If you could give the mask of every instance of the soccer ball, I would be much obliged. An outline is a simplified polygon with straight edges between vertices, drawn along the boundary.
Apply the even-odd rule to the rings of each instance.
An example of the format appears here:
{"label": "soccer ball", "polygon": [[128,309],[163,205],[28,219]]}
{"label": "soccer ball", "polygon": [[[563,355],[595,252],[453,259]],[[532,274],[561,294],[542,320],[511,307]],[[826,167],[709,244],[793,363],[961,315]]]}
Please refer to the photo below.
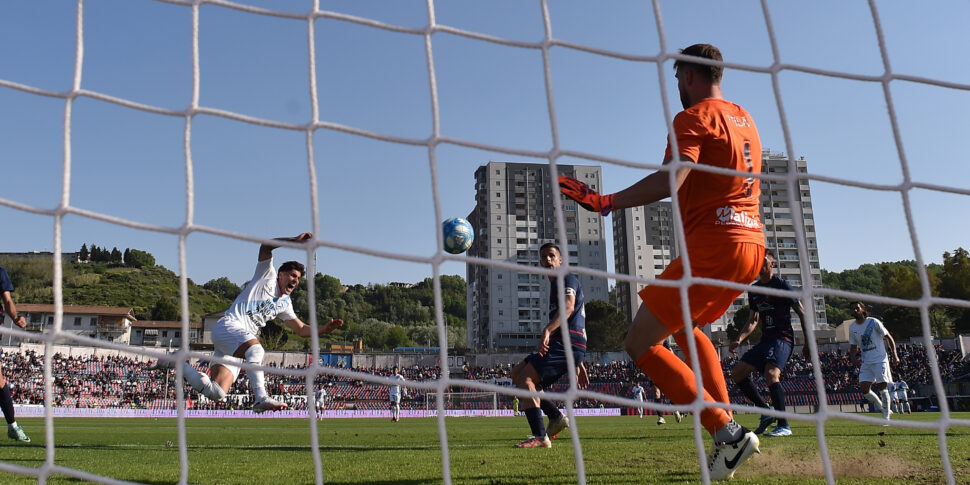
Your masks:
{"label": "soccer ball", "polygon": [[464,252],[472,245],[474,238],[474,229],[469,222],[461,218],[450,218],[444,222],[442,226],[445,251],[452,254],[459,254]]}

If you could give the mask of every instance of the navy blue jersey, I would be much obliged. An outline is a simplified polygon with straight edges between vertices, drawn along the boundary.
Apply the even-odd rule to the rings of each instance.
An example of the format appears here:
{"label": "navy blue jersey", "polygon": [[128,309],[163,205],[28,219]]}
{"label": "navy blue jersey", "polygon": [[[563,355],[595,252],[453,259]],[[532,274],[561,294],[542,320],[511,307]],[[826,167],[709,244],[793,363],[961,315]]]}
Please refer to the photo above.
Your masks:
{"label": "navy blue jersey", "polygon": [[[565,294],[575,296],[575,303],[573,311],[566,320],[570,334],[570,338],[575,357],[579,360],[585,355],[587,341],[586,336],[584,298],[582,287],[578,277],[569,273],[565,278]],[[550,337],[549,352],[564,354],[565,351],[560,329],[556,329]],[[559,312],[558,291],[556,284],[552,284],[549,305],[549,320],[555,319]]]}
{"label": "navy blue jersey", "polygon": [[14,292],[14,287],[11,281],[7,272],[4,268],[0,267],[0,292]]}
{"label": "navy blue jersey", "polygon": [[[785,297],[760,293],[749,291],[749,304],[752,311],[757,311],[763,325],[761,341],[765,342],[776,339],[784,339],[794,343],[794,332],[791,320],[791,310],[798,302],[797,298]],[[755,281],[754,286],[785,290],[792,290],[791,286],[784,280],[774,275],[768,282],[764,284],[761,280]]]}

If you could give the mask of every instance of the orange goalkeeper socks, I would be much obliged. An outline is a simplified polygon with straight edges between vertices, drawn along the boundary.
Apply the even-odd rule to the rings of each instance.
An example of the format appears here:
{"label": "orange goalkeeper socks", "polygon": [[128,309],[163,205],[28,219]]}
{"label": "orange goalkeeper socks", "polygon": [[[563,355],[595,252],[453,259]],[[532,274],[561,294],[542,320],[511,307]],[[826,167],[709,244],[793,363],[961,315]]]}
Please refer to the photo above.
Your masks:
{"label": "orange goalkeeper socks", "polygon": [[[700,364],[704,389],[718,402],[729,404],[730,400],[727,386],[719,357],[716,350],[711,341],[699,327],[694,327],[693,332],[698,353],[698,360]],[[694,370],[688,355],[688,345],[686,333],[676,333],[675,340],[684,354],[687,364]],[[729,416],[734,414],[727,410]]]}
{"label": "orange goalkeeper socks", "polygon": [[[673,404],[690,404],[696,399],[697,393],[694,374],[688,366],[670,350],[665,348],[661,345],[654,345],[637,360],[637,366],[647,374],[655,384],[668,398]],[[712,436],[715,431],[725,426],[732,419],[724,409],[716,408],[707,408],[702,411],[700,418],[703,425]],[[716,400],[705,390],[704,399],[712,402]]]}

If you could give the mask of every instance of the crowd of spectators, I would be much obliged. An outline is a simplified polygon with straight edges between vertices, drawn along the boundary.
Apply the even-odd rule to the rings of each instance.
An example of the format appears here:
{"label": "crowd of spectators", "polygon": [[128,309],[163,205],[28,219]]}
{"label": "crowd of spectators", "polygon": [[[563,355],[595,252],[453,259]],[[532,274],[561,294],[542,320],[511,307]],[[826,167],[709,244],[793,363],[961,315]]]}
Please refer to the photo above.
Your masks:
{"label": "crowd of spectators", "polygon": [[[52,401],[55,406],[87,408],[100,407],[152,409],[170,409],[175,407],[175,372],[151,370],[152,361],[113,356],[94,356],[74,357],[55,354],[51,358],[52,380]],[[387,377],[392,373],[390,368],[360,368],[341,369],[357,374],[352,378],[330,374],[326,369],[314,379],[314,388],[326,389],[326,407],[333,409],[386,409],[387,385],[368,381],[369,376]],[[3,353],[3,371],[12,384],[15,402],[22,404],[43,404],[45,389],[43,356],[33,351]],[[592,392],[628,398],[633,381],[649,385],[649,380],[629,360],[587,364]],[[857,379],[858,369],[844,352],[833,351],[819,354],[826,393],[850,400],[858,397]],[[932,382],[925,350],[921,345],[899,345],[898,350],[901,364],[892,368],[895,379],[906,381],[913,390]],[[796,352],[785,369],[782,380],[790,399],[798,404],[800,395],[817,396],[812,364]],[[270,370],[266,374],[267,390],[295,409],[304,409],[306,405],[306,377],[302,374],[291,375]],[[251,405],[249,382],[243,370],[224,402],[214,403],[200,396],[184,385],[186,405],[195,409],[248,409]],[[485,367],[465,366],[448,372],[451,378],[509,386],[512,363]],[[959,352],[936,347],[939,369],[943,383],[970,381],[970,359],[964,360]],[[407,381],[435,381],[442,373],[437,366],[413,366],[400,369]],[[412,388],[402,405],[413,410],[435,405],[428,397],[428,390]],[[482,394],[478,399],[464,400],[455,406],[488,408],[492,406],[492,398]],[[449,392],[464,393],[482,391],[473,384],[452,386]],[[601,407],[609,403],[585,398],[574,404],[578,407]],[[511,396],[498,393],[499,408],[511,408]],[[736,402],[745,402],[729,377],[730,394]],[[721,362],[726,376],[737,359],[730,356]],[[560,384],[550,391],[565,392],[568,385]],[[287,370],[298,372],[303,368],[294,367]],[[763,382],[755,381],[765,393]]]}

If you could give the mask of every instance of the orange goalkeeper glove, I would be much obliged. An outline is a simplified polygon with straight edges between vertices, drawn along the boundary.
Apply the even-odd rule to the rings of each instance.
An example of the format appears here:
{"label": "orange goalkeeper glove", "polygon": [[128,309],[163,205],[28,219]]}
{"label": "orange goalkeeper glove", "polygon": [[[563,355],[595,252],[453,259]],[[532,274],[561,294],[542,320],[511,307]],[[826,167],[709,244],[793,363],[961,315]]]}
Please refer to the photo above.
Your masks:
{"label": "orange goalkeeper glove", "polygon": [[595,191],[591,189],[584,183],[570,177],[564,176],[560,176],[558,180],[561,192],[568,197],[574,200],[585,209],[593,212],[597,212],[604,216],[608,215],[613,209],[614,194],[601,195]]}

